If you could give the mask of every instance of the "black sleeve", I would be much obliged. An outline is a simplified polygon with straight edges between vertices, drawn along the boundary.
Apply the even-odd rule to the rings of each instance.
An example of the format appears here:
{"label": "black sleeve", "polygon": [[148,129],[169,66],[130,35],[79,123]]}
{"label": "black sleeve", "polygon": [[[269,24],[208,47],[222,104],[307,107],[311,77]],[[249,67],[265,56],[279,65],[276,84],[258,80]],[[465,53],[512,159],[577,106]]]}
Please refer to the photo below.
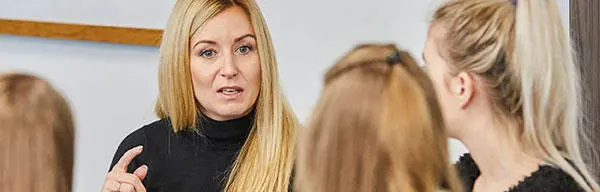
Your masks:
{"label": "black sleeve", "polygon": [[[142,128],[135,131],[130,134],[122,141],[114,155],[110,166],[109,171],[110,171],[124,154],[124,153],[133,148],[141,145],[145,145],[146,143],[146,139],[143,128]],[[137,160],[139,156],[135,158],[134,158],[130,164],[128,166],[128,172],[131,173],[140,166],[138,160]]]}

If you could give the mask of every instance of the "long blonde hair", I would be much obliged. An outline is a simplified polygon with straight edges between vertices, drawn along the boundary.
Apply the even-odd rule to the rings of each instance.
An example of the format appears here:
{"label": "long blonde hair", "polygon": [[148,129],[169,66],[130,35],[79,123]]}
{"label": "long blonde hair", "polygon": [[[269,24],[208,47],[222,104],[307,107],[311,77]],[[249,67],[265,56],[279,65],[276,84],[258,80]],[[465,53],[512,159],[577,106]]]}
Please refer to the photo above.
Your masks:
{"label": "long blonde hair", "polygon": [[476,74],[484,79],[487,90],[491,95],[496,117],[513,126],[507,126],[506,132],[529,154],[545,160],[566,172],[586,191],[600,190],[597,184],[583,162],[578,141],[578,130],[580,118],[580,105],[581,101],[579,71],[574,61],[571,45],[562,25],[558,8],[554,0],[519,0],[514,4],[507,0],[452,0],[440,7],[434,15],[433,25],[441,25],[444,31],[444,36],[438,40],[442,56],[447,60],[453,73],[464,71]]}
{"label": "long blonde hair", "polygon": [[[364,44],[354,49],[329,70],[325,76],[325,85],[308,127],[302,133],[300,137],[297,173],[297,188],[302,191],[319,192],[352,191],[413,191],[434,192],[446,187],[449,191],[460,191],[455,172],[449,163],[445,128],[440,109],[430,80],[407,52],[399,50],[393,45]],[[385,58],[398,52],[399,60],[388,64]]]}
{"label": "long blonde hair", "polygon": [[155,110],[157,115],[161,118],[170,118],[171,125],[175,132],[187,129],[194,129],[198,126],[197,121],[201,116],[197,108],[198,104],[194,97],[191,79],[189,55],[190,55],[190,37],[209,20],[228,8],[238,6],[244,9],[248,15],[256,36],[261,66],[261,83],[259,95],[256,105],[256,111],[254,124],[247,140],[241,149],[229,172],[228,179],[224,191],[288,191],[293,164],[293,150],[295,130],[298,125],[295,115],[291,109],[280,88],[277,65],[271,38],[263,17],[257,4],[252,0],[178,0],[175,4],[163,35],[160,51],[159,82],[159,95]]}
{"label": "long blonde hair", "polygon": [[74,156],[74,126],[69,105],[63,97],[47,82],[32,75],[18,73],[0,74],[0,191],[61,192],[70,192],[72,185],[72,176]]}

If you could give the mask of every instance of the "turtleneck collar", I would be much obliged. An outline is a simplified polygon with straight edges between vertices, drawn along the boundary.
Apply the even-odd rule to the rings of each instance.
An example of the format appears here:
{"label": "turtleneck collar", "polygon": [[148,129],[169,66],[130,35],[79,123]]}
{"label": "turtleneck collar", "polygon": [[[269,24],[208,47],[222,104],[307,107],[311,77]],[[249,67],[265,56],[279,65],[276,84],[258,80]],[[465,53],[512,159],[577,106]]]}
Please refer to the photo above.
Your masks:
{"label": "turtleneck collar", "polygon": [[210,118],[205,115],[201,114],[201,118],[199,120],[199,129],[201,134],[212,140],[245,140],[248,135],[251,128],[253,124],[255,113],[254,108],[250,113],[242,117],[235,119],[222,121],[218,121]]}

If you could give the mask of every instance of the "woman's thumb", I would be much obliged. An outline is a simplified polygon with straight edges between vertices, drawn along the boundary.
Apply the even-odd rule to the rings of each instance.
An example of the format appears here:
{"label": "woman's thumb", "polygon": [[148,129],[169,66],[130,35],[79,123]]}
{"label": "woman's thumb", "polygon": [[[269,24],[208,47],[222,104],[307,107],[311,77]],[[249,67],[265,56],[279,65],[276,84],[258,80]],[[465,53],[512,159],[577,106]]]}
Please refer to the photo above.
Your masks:
{"label": "woman's thumb", "polygon": [[137,176],[140,180],[144,180],[145,176],[146,177],[148,170],[148,166],[144,165],[141,166],[134,171],[133,174]]}

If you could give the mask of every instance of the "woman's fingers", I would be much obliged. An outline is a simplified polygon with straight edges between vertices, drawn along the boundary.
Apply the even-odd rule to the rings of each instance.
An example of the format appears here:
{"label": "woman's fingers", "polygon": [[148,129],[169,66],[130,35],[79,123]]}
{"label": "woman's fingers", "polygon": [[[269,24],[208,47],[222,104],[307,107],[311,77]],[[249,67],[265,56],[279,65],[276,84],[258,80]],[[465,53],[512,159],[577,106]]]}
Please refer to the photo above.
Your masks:
{"label": "woman's fingers", "polygon": [[102,192],[119,192],[120,184],[119,182],[113,180],[107,179],[104,184],[102,188]]}
{"label": "woman's fingers", "polygon": [[128,173],[118,172],[111,172],[107,175],[108,180],[113,180],[120,183],[122,187],[118,190],[123,190],[122,186],[127,184],[133,186],[136,192],[146,192],[146,190],[142,183],[140,178],[136,175]]}
{"label": "woman's fingers", "polygon": [[136,156],[140,154],[143,150],[143,146],[139,146],[134,148],[133,148],[124,153],[124,154],[114,166],[112,171],[116,171],[114,170],[125,172],[127,171],[127,167]]}
{"label": "woman's fingers", "polygon": [[140,180],[144,180],[144,179],[146,176],[148,171],[148,167],[145,165],[143,165],[141,166],[134,171],[133,174],[137,176]]}
{"label": "woman's fingers", "polygon": [[120,187],[119,192],[138,192],[136,191],[134,186],[126,183],[123,183]]}
{"label": "woman's fingers", "polygon": [[127,151],[123,155],[108,174],[102,192],[147,192],[141,181],[146,177],[148,170],[148,166],[144,165],[136,169],[133,174],[127,172],[127,168],[131,161],[143,151],[143,146],[138,146]]}

